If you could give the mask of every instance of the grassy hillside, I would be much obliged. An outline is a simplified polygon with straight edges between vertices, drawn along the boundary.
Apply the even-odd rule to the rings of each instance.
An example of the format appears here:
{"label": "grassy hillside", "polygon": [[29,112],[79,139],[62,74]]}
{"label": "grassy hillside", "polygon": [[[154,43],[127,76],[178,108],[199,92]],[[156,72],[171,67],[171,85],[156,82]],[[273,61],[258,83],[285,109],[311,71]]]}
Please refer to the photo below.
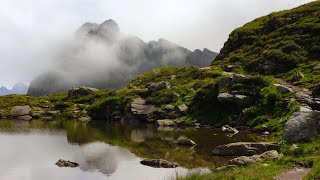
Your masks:
{"label": "grassy hillside", "polygon": [[296,72],[301,72],[306,76],[300,80],[296,80],[295,84],[311,87],[320,83],[320,72],[318,68],[313,69],[320,61],[320,1],[316,1],[311,3],[304,5],[294,9],[274,13],[257,19],[233,31],[230,35],[228,40],[225,44],[216,60],[211,64],[221,66],[230,65],[234,65],[234,71],[244,72],[258,74],[270,74],[284,78],[288,80],[292,80],[293,76]]}

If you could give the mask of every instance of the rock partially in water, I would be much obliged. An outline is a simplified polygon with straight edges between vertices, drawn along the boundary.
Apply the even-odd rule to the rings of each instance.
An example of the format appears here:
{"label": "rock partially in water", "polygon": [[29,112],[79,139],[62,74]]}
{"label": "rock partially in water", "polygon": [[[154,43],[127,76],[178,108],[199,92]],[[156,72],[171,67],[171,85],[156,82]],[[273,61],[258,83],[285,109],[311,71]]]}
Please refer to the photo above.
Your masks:
{"label": "rock partially in water", "polygon": [[24,105],[26,106],[15,106],[13,107],[11,112],[11,116],[16,117],[28,115],[30,115],[30,111],[31,109],[29,105]]}
{"label": "rock partially in water", "polygon": [[294,142],[309,141],[315,139],[319,137],[319,135],[318,131],[320,127],[319,123],[320,121],[320,112],[316,111],[312,111],[310,112],[297,112],[292,115],[286,123],[284,129],[283,135],[283,139],[288,142]]}
{"label": "rock partially in water", "polygon": [[232,159],[229,163],[233,165],[247,165],[262,161],[264,159],[278,160],[282,158],[283,156],[283,154],[279,154],[276,150],[272,150],[263,153],[259,155],[247,156],[242,156]]}
{"label": "rock partially in water", "polygon": [[223,132],[231,133],[232,134],[236,134],[240,132],[235,128],[233,128],[227,125],[226,125],[221,128]]}
{"label": "rock partially in water", "polygon": [[69,167],[74,168],[79,166],[80,165],[74,162],[64,160],[60,159],[59,158],[58,162],[55,163],[55,165],[57,165],[59,167]]}
{"label": "rock partially in water", "polygon": [[157,125],[160,127],[173,127],[178,125],[172,120],[168,119],[164,119],[162,120],[157,120]]}
{"label": "rock partially in water", "polygon": [[176,141],[176,143],[177,145],[182,146],[193,147],[197,145],[193,140],[187,138],[181,137]]}
{"label": "rock partially in water", "polygon": [[88,122],[92,120],[91,117],[81,117],[77,120],[84,122]]}
{"label": "rock partially in water", "polygon": [[157,168],[175,168],[179,166],[179,164],[174,162],[170,162],[166,160],[160,159],[146,159],[139,162],[143,165],[152,167]]}
{"label": "rock partially in water", "polygon": [[86,96],[95,92],[99,90],[94,88],[82,86],[78,88],[73,88],[68,91],[68,98],[71,99],[76,99],[81,97]]}
{"label": "rock partially in water", "polygon": [[232,143],[224,145],[219,146],[215,148],[212,152],[213,155],[222,156],[248,156],[257,155],[263,153],[267,151],[274,150],[279,150],[280,146],[279,144],[272,142],[239,142],[237,143]]}

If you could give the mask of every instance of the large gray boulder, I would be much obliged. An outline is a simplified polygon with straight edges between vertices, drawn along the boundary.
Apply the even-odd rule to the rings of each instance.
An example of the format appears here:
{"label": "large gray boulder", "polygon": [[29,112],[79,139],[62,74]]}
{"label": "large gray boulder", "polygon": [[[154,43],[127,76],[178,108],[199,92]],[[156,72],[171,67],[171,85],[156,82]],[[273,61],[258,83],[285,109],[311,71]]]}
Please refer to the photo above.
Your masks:
{"label": "large gray boulder", "polygon": [[68,91],[68,98],[71,99],[76,99],[81,97],[86,96],[95,92],[99,90],[94,88],[82,86],[78,88],[73,88]]}
{"label": "large gray boulder", "polygon": [[171,86],[169,82],[166,81],[163,81],[159,82],[151,83],[147,88],[149,92],[153,92],[161,90],[165,90],[164,89],[166,90],[171,89]]}
{"label": "large gray boulder", "polygon": [[218,100],[222,103],[226,105],[236,105],[240,107],[245,107],[251,105],[251,104],[253,101],[251,97],[244,95],[235,95],[228,93],[220,93],[217,97]]}
{"label": "large gray boulder", "polygon": [[219,146],[215,148],[212,152],[213,155],[222,156],[250,156],[257,155],[263,153],[267,151],[274,150],[279,150],[280,147],[279,144],[271,142],[240,142],[236,143],[233,143]]}
{"label": "large gray boulder", "polygon": [[24,105],[26,106],[15,106],[13,107],[11,112],[11,116],[16,117],[20,116],[29,115],[30,113],[31,108],[30,107],[29,105]]}
{"label": "large gray boulder", "polygon": [[310,112],[297,112],[292,115],[286,123],[284,128],[283,135],[283,139],[288,142],[294,142],[309,141],[315,139],[319,137],[320,121],[320,112],[318,111],[312,111]]}

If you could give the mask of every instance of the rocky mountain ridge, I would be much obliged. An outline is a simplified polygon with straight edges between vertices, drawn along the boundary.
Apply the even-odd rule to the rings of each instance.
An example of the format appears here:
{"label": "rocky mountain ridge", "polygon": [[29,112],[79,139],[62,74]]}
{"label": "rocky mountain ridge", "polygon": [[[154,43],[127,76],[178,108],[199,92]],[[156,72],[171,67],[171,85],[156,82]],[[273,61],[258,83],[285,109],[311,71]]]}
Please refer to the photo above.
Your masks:
{"label": "rocky mountain ridge", "polygon": [[52,68],[51,72],[42,73],[35,79],[31,83],[28,94],[37,96],[66,91],[72,87],[81,86],[88,86],[100,89],[115,88],[119,88],[129,83],[132,79],[140,74],[159,67],[172,66],[178,67],[187,65],[202,66],[200,67],[208,66],[217,54],[207,49],[202,50],[197,50],[193,52],[176,44],[164,39],[160,39],[156,41],[145,42],[136,36],[126,35],[121,33],[119,25],[113,20],[107,20],[101,24],[91,23],[86,23],[80,27],[76,33],[73,46],[65,48],[66,50],[60,55],[61,59],[57,61],[57,66]]}

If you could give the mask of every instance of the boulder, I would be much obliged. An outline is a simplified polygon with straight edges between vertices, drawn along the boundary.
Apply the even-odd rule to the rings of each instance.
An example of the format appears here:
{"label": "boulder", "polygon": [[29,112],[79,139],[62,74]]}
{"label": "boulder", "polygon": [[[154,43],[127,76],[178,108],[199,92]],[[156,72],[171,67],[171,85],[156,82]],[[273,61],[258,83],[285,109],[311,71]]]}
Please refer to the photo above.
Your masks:
{"label": "boulder", "polygon": [[181,112],[185,112],[188,108],[186,104],[181,104],[183,105],[178,106],[178,108],[180,111]]}
{"label": "boulder", "polygon": [[141,98],[135,98],[137,99],[133,99],[131,105],[131,111],[134,115],[138,116],[138,117],[146,120],[147,119],[149,115],[153,114],[156,110],[156,107],[154,105],[148,104],[147,104],[145,100]]}
{"label": "boulder", "polygon": [[57,165],[59,167],[69,167],[74,168],[79,166],[80,165],[74,162],[64,160],[60,159],[59,158],[58,162],[55,163],[55,165]]}
{"label": "boulder", "polygon": [[234,65],[228,65],[224,67],[224,71],[229,72],[230,72],[234,69]]}
{"label": "boulder", "polygon": [[99,90],[98,89],[82,86],[78,88],[73,88],[68,91],[68,99],[76,99],[81,97],[86,96],[95,92]]}
{"label": "boulder", "polygon": [[294,91],[290,88],[286,86],[279,84],[273,84],[277,89],[280,93],[284,94],[289,93]]}
{"label": "boulder", "polygon": [[168,119],[164,119],[162,120],[157,120],[157,126],[162,127],[173,127],[178,125],[172,120]]}
{"label": "boulder", "polygon": [[235,128],[233,128],[227,125],[224,126],[220,128],[223,130],[221,131],[233,134],[236,134],[240,132]]}
{"label": "boulder", "polygon": [[302,79],[303,77],[304,79],[304,74],[301,73],[301,72],[297,72],[293,75],[292,80],[293,81],[298,81]]}
{"label": "boulder", "polygon": [[165,81],[160,81],[162,82],[151,83],[147,88],[149,92],[153,92],[166,89],[166,90],[171,89],[171,86],[169,82]]}
{"label": "boulder", "polygon": [[176,144],[180,146],[191,146],[192,147],[197,145],[193,140],[182,137],[181,137],[177,140]]}
{"label": "boulder", "polygon": [[217,97],[220,102],[226,105],[236,105],[240,107],[244,107],[249,106],[252,102],[252,98],[248,96],[242,95],[235,95],[228,93],[220,93]]}
{"label": "boulder", "polygon": [[282,158],[283,156],[283,154],[279,154],[276,150],[272,150],[263,153],[259,155],[247,156],[242,156],[235,158],[231,160],[230,160],[229,164],[236,165],[247,165],[255,163],[263,160],[264,159],[278,160]]}
{"label": "boulder", "polygon": [[170,111],[174,111],[175,109],[176,108],[172,105],[166,105],[165,108],[165,110]]}
{"label": "boulder", "polygon": [[239,142],[235,143],[232,143],[224,145],[221,145],[215,148],[212,152],[213,155],[222,156],[248,156],[257,155],[267,151],[274,150],[279,150],[280,147],[279,144],[271,142]]}
{"label": "boulder", "polygon": [[16,117],[30,115],[30,111],[31,109],[29,105],[24,105],[26,106],[15,106],[13,107],[11,112],[11,116]]}
{"label": "boulder", "polygon": [[320,128],[319,121],[320,123],[320,112],[316,111],[312,111],[310,112],[297,112],[292,115],[286,123],[284,128],[283,135],[283,139],[288,142],[296,142],[309,141],[315,139],[319,137],[319,133],[318,132]]}
{"label": "boulder", "polygon": [[157,168],[175,168],[179,166],[180,165],[174,162],[170,162],[166,160],[158,159],[146,159],[139,162],[143,165],[152,167]]}

